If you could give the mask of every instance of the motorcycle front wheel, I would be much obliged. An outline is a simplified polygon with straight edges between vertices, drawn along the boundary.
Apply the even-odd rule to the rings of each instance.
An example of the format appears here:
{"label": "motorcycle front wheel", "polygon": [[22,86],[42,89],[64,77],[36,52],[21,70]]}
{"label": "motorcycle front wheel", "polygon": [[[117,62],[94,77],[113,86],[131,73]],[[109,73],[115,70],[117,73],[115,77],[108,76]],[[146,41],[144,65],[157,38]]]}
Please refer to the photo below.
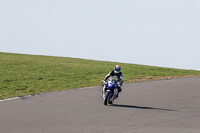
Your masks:
{"label": "motorcycle front wheel", "polygon": [[110,92],[107,92],[104,100],[104,105],[108,105],[109,101],[110,97],[109,99]]}
{"label": "motorcycle front wheel", "polygon": [[112,104],[112,101],[110,101],[110,93],[112,92],[107,92],[106,95],[104,102],[104,105]]}

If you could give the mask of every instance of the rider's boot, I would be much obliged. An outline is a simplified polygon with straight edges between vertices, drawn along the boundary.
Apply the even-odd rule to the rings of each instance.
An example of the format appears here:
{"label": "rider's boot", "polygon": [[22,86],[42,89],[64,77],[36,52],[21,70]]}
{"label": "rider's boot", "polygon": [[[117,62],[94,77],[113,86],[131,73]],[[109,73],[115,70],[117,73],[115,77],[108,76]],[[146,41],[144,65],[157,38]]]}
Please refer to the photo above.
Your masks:
{"label": "rider's boot", "polygon": [[119,94],[122,90],[122,88],[120,87],[118,87],[118,92],[116,96],[117,99],[119,96]]}
{"label": "rider's boot", "polygon": [[116,96],[117,99],[119,95],[119,91]]}

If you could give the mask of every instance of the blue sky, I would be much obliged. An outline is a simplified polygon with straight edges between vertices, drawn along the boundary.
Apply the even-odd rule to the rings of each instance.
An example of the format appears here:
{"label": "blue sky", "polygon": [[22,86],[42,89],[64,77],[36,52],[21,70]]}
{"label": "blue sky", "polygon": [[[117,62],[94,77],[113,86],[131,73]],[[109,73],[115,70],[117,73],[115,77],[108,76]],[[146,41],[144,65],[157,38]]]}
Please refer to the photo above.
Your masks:
{"label": "blue sky", "polygon": [[200,61],[199,63],[200,54],[200,0],[113,0],[55,0],[0,0],[0,52],[23,53],[28,54],[73,57],[109,61],[148,65],[175,68],[200,70]]}

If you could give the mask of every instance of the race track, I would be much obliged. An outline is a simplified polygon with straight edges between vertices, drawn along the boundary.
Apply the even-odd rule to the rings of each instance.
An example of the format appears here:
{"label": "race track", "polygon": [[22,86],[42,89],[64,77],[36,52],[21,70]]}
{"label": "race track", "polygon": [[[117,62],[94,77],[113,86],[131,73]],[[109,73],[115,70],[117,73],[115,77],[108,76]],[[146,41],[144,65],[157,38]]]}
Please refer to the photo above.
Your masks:
{"label": "race track", "polygon": [[33,96],[29,96],[7,101],[0,102],[0,132],[3,133],[103,133],[108,133],[112,132],[119,133],[192,133],[200,133],[200,78],[184,78],[182,79],[177,79],[156,81],[135,83],[128,83],[123,85],[123,90],[118,99],[110,106],[104,106],[101,91],[101,87],[96,87],[80,89],[76,89],[42,94]]}

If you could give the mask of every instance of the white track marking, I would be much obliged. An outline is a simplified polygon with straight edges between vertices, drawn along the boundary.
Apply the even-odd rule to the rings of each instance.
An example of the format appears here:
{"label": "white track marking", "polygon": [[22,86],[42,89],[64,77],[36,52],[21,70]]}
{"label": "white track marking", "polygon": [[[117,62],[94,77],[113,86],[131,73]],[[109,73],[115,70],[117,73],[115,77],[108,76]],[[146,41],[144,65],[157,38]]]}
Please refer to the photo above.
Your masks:
{"label": "white track marking", "polygon": [[0,100],[0,102],[8,101],[20,98],[18,97],[13,97],[15,98],[3,99],[5,100]]}
{"label": "white track marking", "polygon": [[[12,98],[0,100],[0,102],[8,101],[13,100],[20,98],[21,97],[16,97]],[[84,88],[77,88],[82,90],[83,89],[89,89],[94,87],[86,87]],[[25,95],[27,96],[22,96],[25,97],[34,96],[32,95]],[[33,94],[36,95],[40,95],[45,93],[41,93],[39,94]],[[50,93],[52,92],[48,92],[46,93]]]}

